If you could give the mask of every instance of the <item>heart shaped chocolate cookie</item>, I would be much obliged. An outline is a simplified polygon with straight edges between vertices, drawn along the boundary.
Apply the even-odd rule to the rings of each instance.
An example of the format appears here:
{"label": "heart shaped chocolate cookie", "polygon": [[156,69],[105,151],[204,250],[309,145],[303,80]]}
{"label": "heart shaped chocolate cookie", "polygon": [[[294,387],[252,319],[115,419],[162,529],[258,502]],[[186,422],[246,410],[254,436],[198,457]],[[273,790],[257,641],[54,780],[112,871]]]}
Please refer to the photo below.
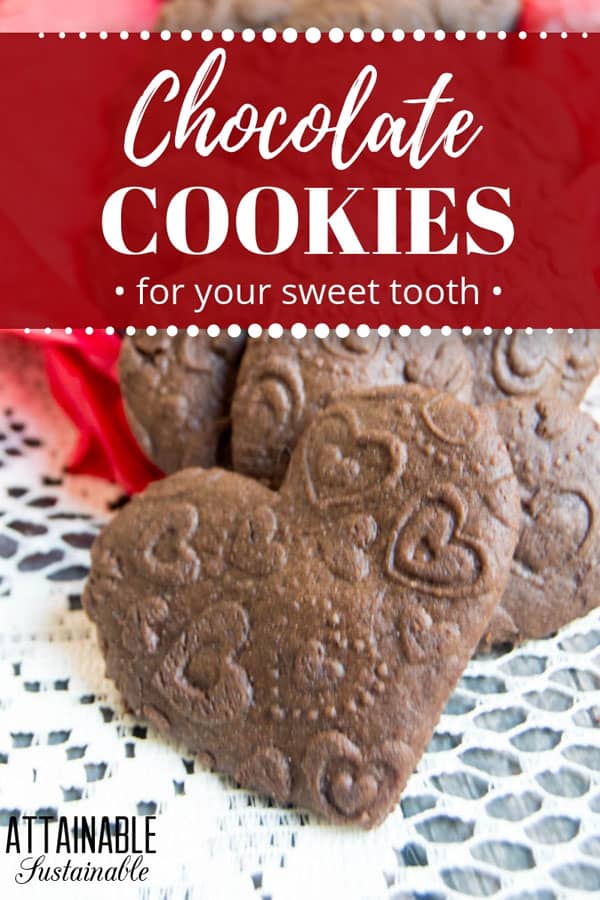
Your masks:
{"label": "heart shaped chocolate cookie", "polygon": [[109,672],[131,709],[244,785],[272,796],[280,804],[295,802],[338,822],[373,827],[389,813],[422,752],[451,691],[479,640],[504,588],[516,540],[521,505],[509,457],[488,409],[478,410],[419,385],[351,393],[318,413],[294,450],[285,482],[278,494],[239,474],[217,470],[188,469],[152,486],[120,511],[96,542],[83,605],[97,625]]}
{"label": "heart shaped chocolate cookie", "polygon": [[[266,336],[248,341],[238,376],[232,404],[232,440],[233,462],[235,470],[259,478],[274,486],[281,484],[292,452],[300,436],[315,414],[339,392],[363,387],[416,383],[453,393],[465,401],[471,398],[472,369],[460,338],[441,334],[380,337],[374,331],[365,339],[352,332],[344,339],[333,335],[321,341],[311,334],[299,341],[286,332],[280,339],[273,339]],[[330,458],[330,466],[337,466],[339,476],[353,482],[352,460]],[[324,446],[321,451],[326,455],[331,450]]]}
{"label": "heart shaped chocolate cookie", "polygon": [[569,403],[547,399],[536,401],[506,401],[496,406],[497,425],[506,442],[520,487],[522,508],[520,535],[506,592],[486,631],[484,646],[518,643],[528,638],[546,637],[600,603],[600,427],[592,418]]}
{"label": "heart shaped chocolate cookie", "polygon": [[153,336],[140,332],[134,338],[124,338],[119,361],[120,384],[128,422],[142,450],[162,471],[169,473],[190,465],[210,466],[222,462],[220,442],[229,424],[229,405],[239,357],[243,349],[244,338],[231,338],[225,334],[213,339],[203,332],[193,338],[182,332],[170,338],[164,330]]}
{"label": "heart shaped chocolate cookie", "polygon": [[263,28],[267,25],[280,29],[290,26],[300,30],[313,26],[325,29],[337,26],[349,31],[352,27],[414,30],[418,29],[431,30],[442,28],[448,31],[463,29],[467,31],[510,29],[516,21],[521,7],[520,0],[378,0],[368,3],[362,0],[280,0],[276,3],[271,0],[222,0],[211,5],[204,0],[169,0],[164,6],[158,27],[174,30],[210,28],[214,29],[251,27]]}

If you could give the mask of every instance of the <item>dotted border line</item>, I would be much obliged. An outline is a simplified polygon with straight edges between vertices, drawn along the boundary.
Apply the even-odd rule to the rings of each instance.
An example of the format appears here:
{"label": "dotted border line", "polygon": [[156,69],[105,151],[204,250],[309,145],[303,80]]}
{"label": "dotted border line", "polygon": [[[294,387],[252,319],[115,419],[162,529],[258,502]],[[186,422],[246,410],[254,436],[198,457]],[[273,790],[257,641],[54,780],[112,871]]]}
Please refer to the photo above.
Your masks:
{"label": "dotted border line", "polygon": [[516,32],[487,32],[483,30],[468,33],[463,30],[449,32],[439,29],[432,32],[426,32],[422,29],[417,29],[413,32],[407,32],[398,28],[386,33],[381,27],[369,31],[359,28],[354,28],[347,32],[338,27],[323,31],[316,27],[310,27],[302,32],[289,27],[280,32],[270,27],[259,32],[247,27],[238,33],[229,27],[217,33],[209,28],[196,32],[186,29],[176,33],[166,29],[156,33],[145,30],[138,32],[121,31],[117,32],[38,32],[38,38],[42,39],[55,37],[62,41],[68,36],[77,36],[82,40],[90,38],[97,38],[104,41],[111,37],[125,41],[136,37],[146,42],[154,35],[164,41],[178,38],[186,43],[196,37],[205,42],[219,40],[228,43],[240,40],[245,43],[251,43],[258,39],[269,45],[279,40],[290,45],[302,39],[309,44],[318,44],[322,39],[328,39],[330,43],[339,44],[346,40],[357,44],[367,39],[374,43],[382,43],[386,38],[398,43],[410,39],[416,42],[453,40],[460,42],[468,39],[482,41],[489,39],[503,41],[514,34],[521,40],[533,39],[546,40],[551,36],[558,36],[563,40],[574,38],[588,39],[589,32],[550,32],[545,31],[535,32],[520,31]]}
{"label": "dotted border line", "polygon": [[[210,337],[216,338],[223,332],[234,338],[239,337],[245,329],[251,338],[258,338],[264,333],[275,340],[281,338],[286,330],[290,331],[293,337],[299,340],[305,338],[311,331],[318,339],[324,339],[333,333],[340,338],[346,338],[350,333],[351,327],[343,322],[332,328],[324,323],[319,323],[311,329],[301,322],[293,323],[288,329],[277,322],[265,327],[255,323],[251,324],[244,329],[238,324],[231,324],[225,328],[212,323],[204,329]],[[393,328],[385,324],[373,327],[360,323],[355,329],[359,337],[367,338],[372,332],[384,338],[395,332],[405,338],[415,331],[425,337],[429,336],[435,331],[440,331],[443,336],[450,336],[453,332],[469,336],[474,330],[471,326],[453,328],[447,325],[435,329],[428,325],[414,328],[407,325]],[[46,327],[42,329],[23,328],[22,332],[26,335],[36,332],[43,331],[46,335],[59,334],[72,335],[74,331],[79,330],[90,336],[96,333],[112,336],[118,331],[115,327],[97,328],[89,326],[82,329]],[[199,326],[193,325],[179,328],[172,324],[163,329],[171,337],[184,332],[191,337],[197,337],[201,330]],[[152,325],[140,328],[130,325],[123,330],[129,336],[141,333],[154,337],[160,329]],[[529,335],[533,334],[534,328],[515,329],[508,327],[501,329],[494,329],[490,326],[474,329],[481,330],[488,336],[495,330],[510,335],[515,331],[523,331]],[[537,329],[552,335],[555,328]],[[571,335],[575,329],[568,327],[567,332]]]}

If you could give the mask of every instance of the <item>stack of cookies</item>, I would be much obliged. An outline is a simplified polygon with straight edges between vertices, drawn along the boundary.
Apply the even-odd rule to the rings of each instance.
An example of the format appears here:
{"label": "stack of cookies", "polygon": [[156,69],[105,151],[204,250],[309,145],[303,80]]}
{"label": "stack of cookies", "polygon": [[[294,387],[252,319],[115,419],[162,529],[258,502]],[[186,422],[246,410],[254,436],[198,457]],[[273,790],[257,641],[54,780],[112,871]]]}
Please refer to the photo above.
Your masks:
{"label": "stack of cookies", "polygon": [[372,827],[393,808],[470,656],[477,650],[547,635],[600,602],[600,531],[596,518],[600,500],[600,427],[577,406],[600,367],[600,332],[427,336],[360,337],[352,332],[345,337],[268,338],[144,335],[124,340],[121,356],[122,394],[131,427],[146,455],[170,476],[150,487],[120,511],[96,542],[84,604],[97,626],[108,669],[130,708],[214,767],[283,804],[297,803],[334,821]]}

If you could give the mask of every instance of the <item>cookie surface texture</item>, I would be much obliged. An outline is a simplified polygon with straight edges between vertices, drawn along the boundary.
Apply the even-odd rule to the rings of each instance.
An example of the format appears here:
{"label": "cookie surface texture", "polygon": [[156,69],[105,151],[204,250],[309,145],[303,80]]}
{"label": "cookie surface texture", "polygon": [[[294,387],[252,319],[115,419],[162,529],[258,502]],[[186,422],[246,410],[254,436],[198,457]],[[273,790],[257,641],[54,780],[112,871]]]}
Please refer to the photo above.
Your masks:
{"label": "cookie surface texture", "polygon": [[248,341],[236,385],[232,406],[232,440],[233,466],[235,470],[260,479],[275,487],[281,483],[296,443],[316,413],[337,394],[357,388],[415,383],[453,393],[463,400],[470,400],[473,374],[467,351],[458,336],[444,337],[437,331],[427,337],[415,332],[408,337],[392,336],[383,339],[374,332],[365,339],[352,332],[344,339],[333,335],[321,340],[310,334],[299,341],[286,332],[280,339],[272,339],[267,336]]}
{"label": "cookie surface texture", "polygon": [[173,338],[161,331],[152,337],[140,332],[134,337],[124,339],[119,358],[119,375],[125,412],[133,433],[145,455],[164,472],[170,473],[187,466],[211,466],[220,461],[220,443],[229,423],[230,400],[237,372],[237,364],[244,345],[244,338],[232,338],[226,335],[211,339],[204,331],[193,338],[182,332]]}
{"label": "cookie surface texture", "polygon": [[546,637],[600,603],[600,531],[598,520],[600,509],[600,426],[589,416],[568,403],[550,399],[535,401],[505,402],[497,406],[497,424],[509,450],[521,493],[522,515],[520,535],[506,591],[485,635],[484,645],[519,643],[525,639]]}
{"label": "cookie surface texture", "polygon": [[593,330],[575,329],[572,333],[566,335],[566,350],[564,363],[562,368],[559,395],[561,399],[568,399],[577,404],[582,400],[587,390],[594,379],[600,372],[600,330]]}
{"label": "cookie surface texture", "polygon": [[579,403],[593,380],[600,371],[600,331],[579,329],[570,333],[561,329],[549,334],[542,330],[528,334],[523,330],[517,330],[508,335],[499,330],[487,336],[479,330],[464,339],[474,369],[473,399],[476,404],[491,403],[505,399],[521,399],[541,397],[554,397]]}
{"label": "cookie surface texture", "polygon": [[350,394],[318,414],[296,448],[279,494],[243,476],[220,470],[186,470],[152,486],[118,513],[96,542],[83,605],[97,626],[108,669],[130,709],[245,786],[271,796],[278,804],[297,803],[335,822],[372,827],[392,809],[425,747],[449,695],[483,633],[505,585],[517,535],[520,506],[510,460],[489,413],[419,386]]}
{"label": "cookie surface texture", "polygon": [[487,336],[479,330],[463,340],[471,357],[474,372],[473,399],[476,404],[492,403],[509,398],[521,399],[556,394],[560,387],[566,352],[565,333],[558,331],[549,334],[543,331],[535,331],[530,334],[520,330],[507,335],[499,330]]}

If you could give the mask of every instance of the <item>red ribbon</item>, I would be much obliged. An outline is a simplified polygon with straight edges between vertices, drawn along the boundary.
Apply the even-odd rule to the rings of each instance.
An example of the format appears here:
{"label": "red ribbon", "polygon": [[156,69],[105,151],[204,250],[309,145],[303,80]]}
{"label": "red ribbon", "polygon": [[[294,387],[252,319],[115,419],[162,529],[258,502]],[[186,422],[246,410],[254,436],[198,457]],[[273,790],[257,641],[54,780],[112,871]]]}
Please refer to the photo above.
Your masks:
{"label": "red ribbon", "polygon": [[129,493],[139,492],[151,481],[161,477],[161,472],[146,459],[137,445],[125,417],[117,373],[120,338],[115,335],[98,334],[88,335],[81,331],[75,331],[70,335],[58,332],[49,335],[44,332],[33,331],[23,337],[36,341],[43,347],[49,384],[54,397],[78,430],[78,438],[67,465],[68,470],[75,473],[94,475],[118,483]]}

